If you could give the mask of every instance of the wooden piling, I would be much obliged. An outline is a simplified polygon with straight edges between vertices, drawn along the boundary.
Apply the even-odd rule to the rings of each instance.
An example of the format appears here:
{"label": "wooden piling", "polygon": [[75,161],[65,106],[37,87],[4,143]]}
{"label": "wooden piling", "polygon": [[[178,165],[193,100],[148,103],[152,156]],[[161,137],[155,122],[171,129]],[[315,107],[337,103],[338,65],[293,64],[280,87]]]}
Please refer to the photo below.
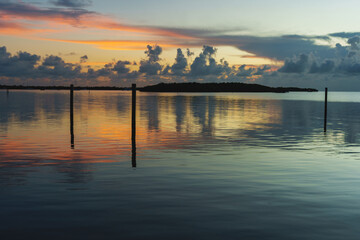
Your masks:
{"label": "wooden piling", "polygon": [[324,114],[324,132],[328,131],[327,130],[327,108],[328,92],[328,88],[325,88],[325,99]]}
{"label": "wooden piling", "polygon": [[136,84],[132,84],[132,122],[132,137],[131,135],[132,143],[132,167],[136,167]]}
{"label": "wooden piling", "polygon": [[70,127],[71,143],[71,148],[74,149],[74,115],[73,110],[74,112],[73,103],[74,98],[73,95],[74,87],[72,83],[70,86]]}

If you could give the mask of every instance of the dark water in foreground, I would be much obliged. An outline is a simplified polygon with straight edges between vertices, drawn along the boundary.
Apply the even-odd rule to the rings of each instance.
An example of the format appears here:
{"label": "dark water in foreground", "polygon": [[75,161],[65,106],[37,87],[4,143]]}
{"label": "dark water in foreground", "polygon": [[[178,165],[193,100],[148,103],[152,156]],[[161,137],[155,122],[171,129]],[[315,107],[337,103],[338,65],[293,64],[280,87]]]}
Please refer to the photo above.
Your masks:
{"label": "dark water in foreground", "polygon": [[323,134],[323,93],[255,94],[138,94],[136,168],[132,167],[131,125],[131,100],[128,92],[75,92],[74,115],[74,150],[71,146],[68,91],[11,91],[9,95],[0,90],[0,239],[228,239],[358,239],[360,235],[358,224],[360,220],[360,93],[329,93],[328,134]]}

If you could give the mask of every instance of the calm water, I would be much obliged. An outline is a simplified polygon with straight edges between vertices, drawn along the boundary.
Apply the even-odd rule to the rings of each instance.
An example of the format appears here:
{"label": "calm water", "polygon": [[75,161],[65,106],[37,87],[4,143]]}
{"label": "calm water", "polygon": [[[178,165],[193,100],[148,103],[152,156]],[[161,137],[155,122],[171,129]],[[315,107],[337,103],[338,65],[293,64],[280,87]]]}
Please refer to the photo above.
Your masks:
{"label": "calm water", "polygon": [[329,92],[328,133],[323,133],[323,93],[251,94],[232,93],[212,94],[152,94],[138,93],[137,105],[136,156],[132,150],[131,139],[131,97],[129,92],[75,91],[74,114],[74,147],[71,146],[69,100],[69,91],[0,91],[0,239],[219,239],[358,239],[360,235],[358,224],[360,220],[360,93]]}

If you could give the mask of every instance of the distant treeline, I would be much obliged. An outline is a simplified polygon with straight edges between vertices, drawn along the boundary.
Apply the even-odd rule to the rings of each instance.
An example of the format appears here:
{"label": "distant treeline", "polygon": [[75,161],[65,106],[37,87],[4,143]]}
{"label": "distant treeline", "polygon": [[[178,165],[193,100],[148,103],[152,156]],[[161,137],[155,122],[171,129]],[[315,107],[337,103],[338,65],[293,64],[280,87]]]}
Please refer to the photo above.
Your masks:
{"label": "distant treeline", "polygon": [[139,89],[140,91],[151,92],[274,92],[278,93],[293,92],[317,92],[317,89],[307,88],[285,87],[279,87],[275,88],[257,84],[235,83],[198,83],[192,82],[190,83],[161,83],[156,85],[148,86]]}
{"label": "distant treeline", "polygon": [[[0,89],[20,89],[39,90],[70,90],[70,86],[33,86],[13,85],[0,85]],[[78,86],[74,86],[74,90],[129,90],[132,88],[116,87],[104,86],[88,87],[90,86],[84,87]]]}

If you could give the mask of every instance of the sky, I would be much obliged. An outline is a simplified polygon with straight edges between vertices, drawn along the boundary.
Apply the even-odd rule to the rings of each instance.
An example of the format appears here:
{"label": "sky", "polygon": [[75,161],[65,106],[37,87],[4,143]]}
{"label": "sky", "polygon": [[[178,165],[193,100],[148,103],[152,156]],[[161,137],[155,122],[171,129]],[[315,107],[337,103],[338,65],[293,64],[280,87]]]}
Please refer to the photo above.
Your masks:
{"label": "sky", "polygon": [[35,0],[31,1],[11,0],[0,0],[0,84],[47,85],[64,85],[129,86],[133,82],[141,86],[164,82],[238,82],[257,83],[272,86],[314,87],[320,89],[327,87],[334,90],[360,90],[360,31],[358,27],[360,2],[351,0],[338,1],[328,0],[309,1],[261,0],[246,1],[240,0],[191,0],[175,1],[155,0],[151,1],[139,0],[126,1],[122,0]]}

